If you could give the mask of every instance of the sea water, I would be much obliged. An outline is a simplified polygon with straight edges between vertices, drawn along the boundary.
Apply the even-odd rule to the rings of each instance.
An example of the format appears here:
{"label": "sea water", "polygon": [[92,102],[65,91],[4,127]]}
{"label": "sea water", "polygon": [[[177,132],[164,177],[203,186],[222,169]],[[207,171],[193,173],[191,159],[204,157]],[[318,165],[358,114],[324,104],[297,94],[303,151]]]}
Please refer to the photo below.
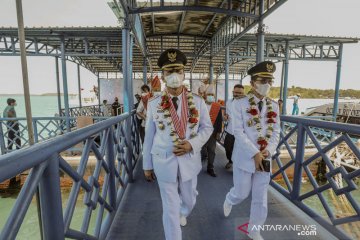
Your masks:
{"label": "sea water", "polygon": [[[56,96],[31,96],[31,104],[33,117],[53,117],[58,111],[58,101]],[[36,203],[34,199],[33,199],[17,238],[18,239],[40,239],[37,216]],[[0,194],[0,230],[2,229],[16,200],[17,194],[8,195]],[[24,96],[18,95],[12,96],[0,96],[0,107],[1,115],[6,105],[6,99],[9,97],[16,99],[17,103],[16,109],[18,117],[26,117],[25,108]],[[305,112],[307,108],[318,106],[328,103],[333,103],[333,99],[299,99],[299,112]],[[76,206],[77,207],[71,224],[73,228],[80,229],[85,208],[84,204],[82,202],[83,194],[80,194]],[[307,203],[314,209],[323,209],[318,199],[310,199]],[[62,189],[63,207],[65,207],[69,193],[69,189]],[[293,101],[292,99],[287,99],[287,112],[291,114]],[[310,190],[312,185],[308,182],[303,184],[303,188]],[[360,100],[342,100],[341,98],[340,102],[350,102],[348,101],[360,103]],[[89,228],[91,233],[95,223],[93,218]],[[358,193],[354,197],[359,198]],[[323,210],[319,212],[323,215]]]}
{"label": "sea water", "polygon": [[[30,96],[32,116],[35,117],[54,117],[56,113],[58,113],[59,112],[58,107],[58,101],[56,96]],[[17,115],[17,117],[26,117],[25,102],[24,96],[22,95],[13,95],[11,96],[0,96],[0,105],[1,117],[3,117],[3,114],[2,116],[4,110],[7,105],[7,99],[10,98],[14,98],[16,101],[17,105],[15,108]],[[64,106],[63,101],[61,104],[63,108]]]}
{"label": "sea water", "polygon": [[[35,117],[53,117],[59,112],[58,107],[58,101],[57,96],[31,96],[31,100],[32,116]],[[4,109],[7,105],[6,100],[10,97],[16,99],[17,103],[16,110],[18,117],[26,117],[25,105],[24,96],[22,95],[15,95],[11,96],[0,96],[0,104],[1,118]],[[304,99],[300,98],[298,103],[299,107],[299,114],[306,111],[307,108],[314,107],[329,103],[333,103],[335,101],[332,99]],[[293,103],[293,99],[287,99],[287,113],[290,114],[292,113]],[[339,102],[351,102],[360,103],[360,99],[355,99],[349,100],[339,99]],[[61,97],[61,107],[64,108],[63,97]]]}

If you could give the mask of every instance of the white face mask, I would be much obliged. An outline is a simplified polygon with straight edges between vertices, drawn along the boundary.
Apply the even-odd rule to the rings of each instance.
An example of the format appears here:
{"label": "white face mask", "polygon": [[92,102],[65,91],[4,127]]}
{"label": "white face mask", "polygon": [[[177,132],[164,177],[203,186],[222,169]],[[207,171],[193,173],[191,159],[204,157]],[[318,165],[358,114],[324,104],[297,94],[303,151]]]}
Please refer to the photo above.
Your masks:
{"label": "white face mask", "polygon": [[168,87],[173,88],[177,88],[183,85],[184,76],[183,74],[173,73],[169,75],[165,77],[166,85]]}
{"label": "white face mask", "polygon": [[270,91],[271,86],[269,85],[271,84],[259,84],[255,83],[256,89],[256,90],[259,94],[263,96],[267,96]]}
{"label": "white face mask", "polygon": [[207,102],[211,103],[215,101],[215,97],[210,95],[211,96],[207,96]]}

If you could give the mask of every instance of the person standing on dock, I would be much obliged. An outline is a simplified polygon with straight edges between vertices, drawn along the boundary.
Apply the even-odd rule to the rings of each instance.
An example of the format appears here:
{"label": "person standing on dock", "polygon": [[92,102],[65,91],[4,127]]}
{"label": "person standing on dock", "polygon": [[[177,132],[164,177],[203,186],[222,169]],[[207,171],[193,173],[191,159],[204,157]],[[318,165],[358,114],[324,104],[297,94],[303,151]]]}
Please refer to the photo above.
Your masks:
{"label": "person standing on dock", "polygon": [[[13,147],[14,142],[15,144],[16,149],[21,149],[21,144],[20,133],[19,124],[17,120],[8,120],[6,126],[7,124],[8,138],[8,143],[7,148],[10,152],[11,151]],[[8,98],[7,101],[7,106],[4,110],[3,115],[4,118],[15,118],[17,117],[15,109],[15,106],[17,106],[16,100],[12,98]]]}
{"label": "person standing on dock", "polygon": [[277,102],[267,97],[273,82],[273,74],[275,71],[275,64],[269,61],[265,61],[258,64],[250,69],[248,73],[251,77],[251,84],[252,88],[246,97],[233,102],[231,115],[233,132],[235,137],[235,141],[232,159],[234,163],[233,170],[233,186],[227,194],[223,205],[223,209],[225,217],[229,216],[233,205],[240,204],[252,191],[252,197],[250,213],[250,218],[248,227],[249,237],[255,240],[259,240],[263,239],[259,231],[259,225],[263,225],[267,217],[267,192],[270,179],[271,165],[271,157],[275,152],[279,141],[280,127],[279,111]]}
{"label": "person standing on dock", "polygon": [[115,116],[119,115],[120,105],[120,104],[117,97],[115,97],[114,102],[114,104],[113,102],[111,106],[112,108],[112,115]]}
{"label": "person standing on dock", "polygon": [[282,115],[283,101],[282,99],[278,99],[279,112],[281,116]]}
{"label": "person standing on dock", "polygon": [[205,94],[206,100],[206,104],[214,130],[210,137],[201,150],[201,156],[202,162],[207,162],[207,172],[210,176],[215,177],[217,176],[214,170],[214,164],[216,152],[215,153],[216,145],[216,141],[220,138],[220,134],[222,130],[222,118],[221,105],[217,102],[215,102],[215,92],[214,85],[209,85],[206,90]]}
{"label": "person standing on dock", "polygon": [[103,100],[103,104],[102,104],[100,109],[103,116],[105,117],[109,117],[110,115],[109,110],[107,104],[107,100]]}
{"label": "person standing on dock", "polygon": [[235,140],[233,133],[230,114],[231,115],[232,104],[234,100],[243,98],[245,95],[244,90],[245,92],[244,86],[240,84],[236,84],[233,89],[233,99],[229,100],[226,104],[226,114],[224,115],[224,119],[226,122],[226,127],[225,131],[226,133],[224,141],[224,146],[228,162],[225,166],[225,169],[229,169],[233,166],[232,157],[233,148]]}
{"label": "person standing on dock", "polygon": [[293,115],[298,115],[299,113],[299,107],[298,102],[301,96],[301,95],[302,94],[298,93],[292,98],[294,99],[293,104],[292,116]]}
{"label": "person standing on dock", "polygon": [[148,100],[151,98],[150,88],[147,84],[141,86],[141,100],[136,110],[137,116],[142,120],[139,133],[140,133],[140,137],[143,144],[144,141],[145,131],[145,125]]}
{"label": "person standing on dock", "polygon": [[146,123],[146,133],[143,148],[143,167],[145,178],[149,181],[153,181],[157,178],[162,201],[163,213],[162,219],[166,240],[182,240],[181,226],[187,225],[187,217],[191,212],[196,202],[197,190],[197,176],[202,167],[200,156],[200,152],[201,148],[209,138],[213,129],[206,105],[203,99],[199,96],[188,92],[183,84],[185,76],[184,67],[187,61],[186,56],[180,51],[176,49],[168,49],[161,54],[158,60],[158,65],[162,71],[162,79],[166,84],[166,89],[162,91],[160,96],[156,96],[149,100],[148,105]]}

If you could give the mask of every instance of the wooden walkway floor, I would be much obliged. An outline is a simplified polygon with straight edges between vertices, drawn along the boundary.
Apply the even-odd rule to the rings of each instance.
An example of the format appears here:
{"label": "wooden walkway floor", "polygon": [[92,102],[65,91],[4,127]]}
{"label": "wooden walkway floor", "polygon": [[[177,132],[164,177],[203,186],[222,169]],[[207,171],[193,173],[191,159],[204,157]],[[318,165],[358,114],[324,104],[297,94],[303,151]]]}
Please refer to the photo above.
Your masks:
{"label": "wooden walkway floor", "polygon": [[[246,234],[238,229],[239,226],[247,223],[250,210],[250,198],[246,199],[242,204],[233,207],[231,214],[228,218],[224,218],[222,206],[226,194],[232,186],[232,172],[225,170],[224,167],[227,162],[223,148],[218,145],[215,166],[218,177],[214,178],[208,175],[203,171],[198,175],[198,193],[197,202],[193,211],[189,217],[187,226],[182,228],[183,240],[222,240],[249,239]],[[146,182],[143,176],[142,163],[138,162],[134,176],[136,180],[128,186],[121,205],[117,213],[107,237],[107,239],[130,240],[160,240],[165,239],[162,224],[162,210],[160,194],[157,183],[150,183]],[[277,231],[271,230],[262,232],[264,239],[281,240],[295,240],[300,239],[313,240],[324,239],[328,240],[332,239],[336,239],[297,208],[293,206],[291,202],[281,196],[273,188],[269,189],[268,203],[269,211],[267,220],[265,224],[271,224],[273,225],[316,224],[316,236],[299,236],[297,231]],[[203,169],[207,169],[204,165]]]}

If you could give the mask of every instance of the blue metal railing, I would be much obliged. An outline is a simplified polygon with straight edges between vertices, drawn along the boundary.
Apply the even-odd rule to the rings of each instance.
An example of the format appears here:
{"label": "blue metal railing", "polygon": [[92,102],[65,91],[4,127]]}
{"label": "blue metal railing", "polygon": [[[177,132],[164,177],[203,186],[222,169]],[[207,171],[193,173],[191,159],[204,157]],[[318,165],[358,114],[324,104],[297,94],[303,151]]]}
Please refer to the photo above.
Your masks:
{"label": "blue metal railing", "polygon": [[[73,107],[69,108],[69,115],[70,117],[85,116],[102,116],[101,107],[103,105],[89,105],[91,106]],[[123,105],[121,105],[120,108],[117,109],[117,115],[119,115],[123,113],[124,111]],[[106,107],[108,108],[108,112],[111,113],[111,104],[107,104]],[[61,116],[65,116],[65,109],[61,109]]]}
{"label": "blue metal railing", "polygon": [[[21,226],[37,187],[39,187],[41,216],[40,223],[43,230],[42,234],[45,239],[62,239],[66,238],[83,239],[104,239],[108,231],[129,181],[132,181],[132,172],[136,162],[140,155],[141,148],[138,133],[138,129],[134,110],[131,115],[127,113],[75,131],[43,142],[27,148],[0,156],[0,183],[12,178],[25,171],[31,170],[18,196],[5,225],[1,229],[0,239],[15,239]],[[84,144],[80,162],[76,170],[66,161],[61,153],[79,143]],[[69,227],[73,218],[77,200],[80,191],[84,191],[83,200],[85,211],[80,231]],[[72,188],[67,203],[63,209],[62,204],[62,198],[60,188],[60,170],[68,175],[72,182]],[[90,156],[94,156],[96,160],[95,168],[90,176],[86,178],[85,172]],[[96,208],[98,208],[95,227],[89,230],[90,216]],[[95,145],[93,135],[101,135],[99,146]],[[104,174],[102,186],[99,180],[100,174]]]}
{"label": "blue metal railing", "polygon": [[[10,152],[16,149],[20,149],[29,146],[28,137],[28,130],[27,125],[26,118],[0,118],[0,155]],[[34,139],[36,143],[61,135],[67,132],[66,125],[67,117],[34,117],[32,121],[34,132]],[[68,121],[70,122],[70,128],[74,130],[77,126],[77,117],[70,117]],[[106,119],[109,117],[100,117],[93,116],[92,118],[94,122],[98,122]],[[18,125],[18,130],[14,128],[11,124],[8,124],[8,121],[16,121]],[[10,130],[14,132],[15,138],[9,138],[9,134]],[[13,145],[10,150],[9,145]]]}
{"label": "blue metal railing", "polygon": [[[359,161],[360,157],[360,151],[349,135],[360,135],[360,126],[356,125],[316,120],[299,117],[281,116],[282,123],[292,124],[293,128],[287,132],[282,131],[279,144],[276,153],[273,157],[278,168],[272,175],[271,185],[305,212],[313,218],[333,234],[341,239],[350,239],[355,236],[348,236],[353,233],[349,231],[344,232],[344,229],[352,229],[355,225],[359,230],[360,210],[360,198],[353,195],[358,188],[354,180],[360,176],[360,169],[349,171],[342,165],[335,165],[328,152],[341,144],[346,144]],[[310,168],[319,159],[325,163],[328,171],[325,175],[327,181],[319,183]],[[330,141],[326,146],[322,146],[318,138],[314,133],[314,129],[318,130],[321,129],[325,131],[336,132],[337,136]],[[316,151],[309,154],[305,147],[306,138],[311,139]],[[296,135],[296,150],[290,147],[289,140],[292,135]],[[303,181],[304,179],[309,181],[312,190],[308,191],[305,189]],[[309,206],[309,205],[314,196],[320,207]],[[340,186],[335,177],[342,179],[346,183],[344,187]],[[285,159],[281,153],[281,149],[286,149],[287,155],[290,159]],[[284,183],[279,183],[279,177]]]}

